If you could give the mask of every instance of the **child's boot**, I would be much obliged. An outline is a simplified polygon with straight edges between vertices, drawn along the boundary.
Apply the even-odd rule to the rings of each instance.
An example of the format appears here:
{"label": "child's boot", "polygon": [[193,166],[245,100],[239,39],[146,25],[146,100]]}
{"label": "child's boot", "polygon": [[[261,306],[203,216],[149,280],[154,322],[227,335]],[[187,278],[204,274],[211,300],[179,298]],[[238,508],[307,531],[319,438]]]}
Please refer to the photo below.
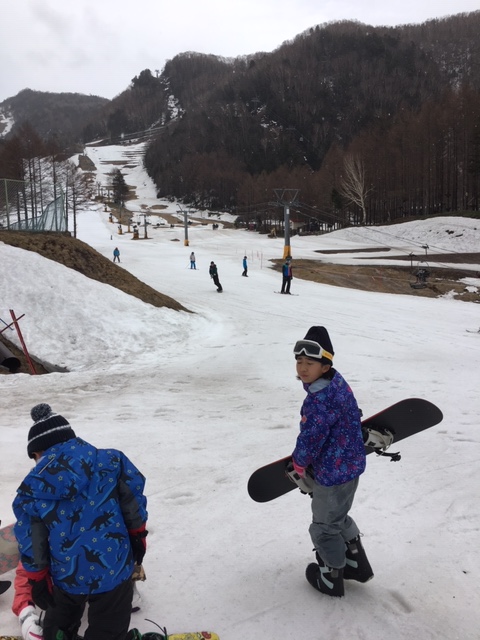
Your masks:
{"label": "child's boot", "polygon": [[363,547],[359,534],[357,537],[346,543],[346,564],[343,576],[345,580],[355,580],[364,583],[368,581],[374,577],[374,574]]}
{"label": "child's boot", "polygon": [[306,579],[314,588],[323,593],[335,597],[344,597],[343,568],[332,568],[327,566],[317,552],[316,554],[318,564],[312,563],[306,568]]}

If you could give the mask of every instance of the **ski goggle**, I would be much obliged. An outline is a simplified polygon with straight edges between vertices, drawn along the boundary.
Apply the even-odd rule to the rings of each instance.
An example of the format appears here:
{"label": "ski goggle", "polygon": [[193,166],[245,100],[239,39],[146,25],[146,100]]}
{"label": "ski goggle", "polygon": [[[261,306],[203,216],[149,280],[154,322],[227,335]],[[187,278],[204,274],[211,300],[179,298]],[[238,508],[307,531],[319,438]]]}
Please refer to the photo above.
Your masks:
{"label": "ski goggle", "polygon": [[309,340],[301,340],[296,342],[293,351],[295,356],[299,356],[303,354],[308,357],[316,358],[316,359],[324,357],[332,361],[333,361],[333,354],[330,353],[322,348],[320,344],[317,342]]}

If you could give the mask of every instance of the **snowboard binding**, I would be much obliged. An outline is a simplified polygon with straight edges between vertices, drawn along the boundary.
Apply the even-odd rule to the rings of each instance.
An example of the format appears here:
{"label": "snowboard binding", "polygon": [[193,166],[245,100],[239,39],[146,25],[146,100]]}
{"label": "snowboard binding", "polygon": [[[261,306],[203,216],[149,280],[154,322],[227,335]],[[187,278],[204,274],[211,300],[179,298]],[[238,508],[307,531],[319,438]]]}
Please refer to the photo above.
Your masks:
{"label": "snowboard binding", "polygon": [[362,431],[364,446],[372,449],[377,455],[382,456],[389,457],[391,461],[399,461],[401,457],[400,453],[387,453],[387,450],[394,441],[394,433],[387,429],[380,427],[376,428],[368,427],[362,427]]}
{"label": "snowboard binding", "polygon": [[314,483],[314,479],[310,469],[307,468],[304,476],[300,476],[295,470],[293,466],[293,462],[291,460],[286,464],[285,472],[288,478],[299,487],[300,491],[304,494],[312,495]]}

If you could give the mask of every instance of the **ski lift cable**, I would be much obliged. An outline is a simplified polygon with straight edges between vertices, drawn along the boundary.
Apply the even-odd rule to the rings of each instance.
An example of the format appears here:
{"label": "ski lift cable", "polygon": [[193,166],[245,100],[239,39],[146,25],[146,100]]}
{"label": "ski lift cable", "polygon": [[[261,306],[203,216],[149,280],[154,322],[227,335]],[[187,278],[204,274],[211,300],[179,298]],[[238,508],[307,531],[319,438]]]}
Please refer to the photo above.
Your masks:
{"label": "ski lift cable", "polygon": [[251,214],[255,213],[255,209],[257,209],[261,207],[265,207],[269,206],[269,202],[264,202],[260,203],[256,203],[251,205],[245,205],[247,206],[241,208],[237,208],[235,212],[238,216],[244,215]]}
{"label": "ski lift cable", "polygon": [[[295,206],[291,208],[295,210],[300,209],[300,214],[318,221],[318,217],[311,216],[302,211],[303,208],[315,213],[337,221],[342,222],[339,216],[330,212],[319,209],[303,203],[295,203]],[[405,250],[391,245],[385,242],[381,242],[374,239],[370,239],[375,243],[390,250],[391,249],[396,250],[406,255],[411,255],[411,253]],[[385,233],[402,241],[402,238],[393,234]],[[370,229],[375,231],[380,234],[382,234],[382,232],[372,227],[367,227]],[[351,227],[349,230],[356,234],[355,227]],[[423,247],[425,246],[415,241],[411,241],[419,246]],[[357,235],[361,235],[358,231]]]}
{"label": "ski lift cable", "polygon": [[[460,255],[464,252],[459,252],[455,250],[431,244],[427,245],[419,241],[411,240],[407,241],[416,245],[423,249],[428,248],[434,250],[438,252],[447,253],[454,255]],[[404,240],[404,238],[402,237],[384,230],[380,230],[377,228],[368,226],[370,227],[367,228],[379,234],[385,235],[400,240]],[[318,209],[309,205],[300,204],[300,206],[307,208],[313,211],[321,213],[323,215],[329,215],[329,213]],[[386,245],[390,248],[396,248],[389,245]],[[349,229],[353,231],[354,227]]]}
{"label": "ski lift cable", "polygon": [[[374,238],[370,238],[370,242],[371,241],[387,249],[393,249],[405,254],[406,256],[411,254],[407,251],[398,247],[394,247],[387,242],[382,242]],[[370,230],[375,232],[380,235],[386,235],[399,240],[404,240],[399,236],[386,232],[381,231],[372,227],[361,227],[363,228],[367,228]],[[332,217],[338,221],[339,217],[329,213],[325,211],[321,211],[310,206],[306,205],[302,205],[311,210],[322,214],[326,216]],[[350,232],[355,235],[361,236],[364,241],[365,239],[361,233],[355,230],[355,227],[349,227]],[[422,248],[425,246],[418,242],[413,240],[408,242],[410,242],[417,245]]]}
{"label": "ski lift cable", "polygon": [[[410,239],[407,240],[403,237],[390,232],[370,226],[361,228],[367,228],[380,236],[385,236],[396,240],[408,242],[422,249],[428,248],[439,252],[454,255],[461,255],[464,253],[436,245],[426,245],[421,241]],[[317,214],[327,217],[335,221],[341,222],[340,216],[327,211],[316,208],[301,202],[297,202],[292,206],[292,210],[297,210],[303,215],[313,220],[318,220],[318,217],[307,214],[301,209],[306,209],[311,212]],[[395,250],[406,255],[411,255],[411,252],[392,245],[387,242],[382,242],[374,238],[370,238],[371,241],[386,248]],[[355,227],[348,227],[351,233],[362,237],[363,241],[365,239],[361,233],[355,231]],[[271,203],[258,203],[249,206],[258,208],[258,207],[271,205]],[[440,266],[447,267],[449,263],[441,262],[435,262]]]}
{"label": "ski lift cable", "polygon": [[[316,208],[301,202],[295,202],[291,209],[298,212],[302,215],[313,220],[318,221],[318,214],[329,218],[335,222],[342,222],[340,216],[330,212]],[[389,245],[388,243],[382,242],[372,239],[372,241],[388,249],[395,249],[409,256],[409,252]],[[249,206],[253,207],[271,206],[271,203],[258,203]],[[317,214],[317,217],[308,214],[301,209],[306,209],[311,212]],[[369,227],[371,229],[377,231],[377,233],[383,233],[373,228]],[[393,234],[388,234],[394,237],[398,237]],[[354,228],[350,229],[355,233]],[[419,243],[415,243],[421,245]]]}

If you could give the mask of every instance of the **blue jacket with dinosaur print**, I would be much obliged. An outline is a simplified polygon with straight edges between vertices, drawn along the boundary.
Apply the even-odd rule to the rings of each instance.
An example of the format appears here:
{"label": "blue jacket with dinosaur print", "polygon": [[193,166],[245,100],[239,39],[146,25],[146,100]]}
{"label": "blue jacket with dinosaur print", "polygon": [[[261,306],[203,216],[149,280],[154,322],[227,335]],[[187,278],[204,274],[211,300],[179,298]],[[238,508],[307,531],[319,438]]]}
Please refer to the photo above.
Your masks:
{"label": "blue jacket with dinosaur print", "polygon": [[28,572],[37,572],[48,568],[55,585],[68,593],[89,595],[109,591],[131,577],[134,565],[128,531],[139,530],[147,521],[146,500],[144,493],[145,478],[122,452],[114,449],[98,449],[78,437],[50,447],[18,488],[13,507],[17,520],[15,531],[23,565]]}

